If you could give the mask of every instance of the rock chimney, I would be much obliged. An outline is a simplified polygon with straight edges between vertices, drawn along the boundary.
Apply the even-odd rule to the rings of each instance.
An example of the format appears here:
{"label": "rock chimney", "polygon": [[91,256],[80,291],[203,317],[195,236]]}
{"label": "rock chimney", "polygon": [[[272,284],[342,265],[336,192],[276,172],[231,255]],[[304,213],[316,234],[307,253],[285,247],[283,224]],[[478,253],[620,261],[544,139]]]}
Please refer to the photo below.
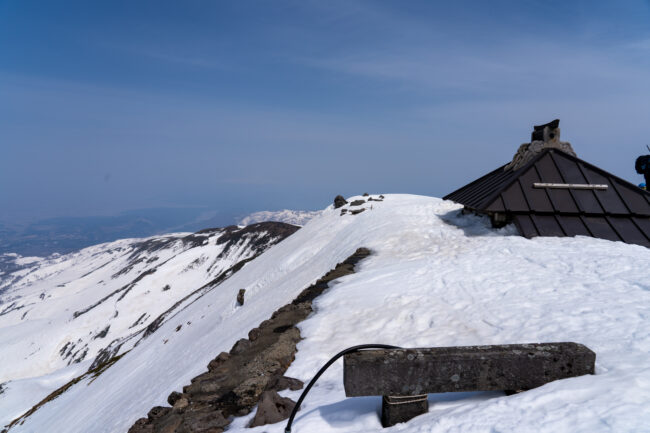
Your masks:
{"label": "rock chimney", "polygon": [[559,119],[556,119],[546,124],[540,125],[536,125],[531,135],[531,142],[522,144],[517,151],[511,162],[504,167],[504,170],[516,170],[524,165],[545,149],[552,148],[560,150],[573,156],[577,156],[569,142],[564,142],[560,141],[560,136]]}

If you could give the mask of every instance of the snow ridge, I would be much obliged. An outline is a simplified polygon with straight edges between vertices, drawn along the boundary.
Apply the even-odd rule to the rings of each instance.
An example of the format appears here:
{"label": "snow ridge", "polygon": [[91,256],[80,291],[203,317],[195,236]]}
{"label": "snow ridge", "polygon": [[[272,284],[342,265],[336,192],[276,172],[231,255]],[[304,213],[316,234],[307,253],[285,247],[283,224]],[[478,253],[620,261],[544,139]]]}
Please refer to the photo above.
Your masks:
{"label": "snow ridge", "polygon": [[271,221],[282,222],[294,225],[303,226],[310,220],[320,215],[323,211],[309,211],[287,210],[282,210],[280,211],[262,211],[253,213],[243,218],[239,222],[240,225],[247,225],[264,221]]}
{"label": "snow ridge", "polygon": [[[510,227],[493,231],[485,219],[460,214],[461,206],[438,198],[386,194],[382,202],[355,204],[354,209],[366,209],[355,216],[330,206],[290,237],[263,252],[242,269],[179,312],[93,380],[83,379],[14,428],[11,433],[50,431],[82,432],[123,432],[152,407],[165,404],[166,397],[198,375],[218,353],[229,350],[234,343],[362,245],[374,253],[360,264],[355,274],[338,279],[312,304],[315,312],[298,325],[302,336],[295,359],[285,374],[306,382],[334,353],[356,344],[381,343],[405,347],[422,347],[562,341],[580,342],[596,352],[596,374],[558,381],[510,397],[498,392],[429,395],[430,412],[390,430],[411,433],[516,431],[521,432],[647,432],[650,419],[650,248],[586,237],[524,239]],[[345,398],[341,363],[336,363],[319,379],[294,422],[294,432],[383,432],[377,413],[380,398]],[[9,382],[0,402],[0,413],[4,416],[21,396],[37,394],[39,384],[48,381],[66,382],[79,375],[70,369],[90,361],[85,360],[41,377]],[[174,262],[173,272],[156,271],[135,285],[156,280],[156,287],[182,287],[192,271],[181,272],[211,248],[218,248],[216,242]],[[34,323],[31,333],[44,332],[46,340],[74,331],[61,322],[52,323],[52,331],[30,312],[19,333],[5,326],[0,334],[2,351],[27,335],[27,323]],[[284,423],[246,429],[254,413],[233,419],[229,432],[283,432]],[[93,304],[89,298],[75,303],[73,294],[58,293],[58,308],[68,321],[79,308]],[[77,278],[103,264],[89,252],[75,264]],[[3,294],[5,302],[22,301],[25,308],[9,313],[14,319],[27,309],[26,292]],[[246,305],[236,305],[237,292],[246,288]],[[111,305],[121,292],[93,309],[93,313]],[[116,290],[133,281],[135,273],[111,287]],[[280,395],[297,400],[300,391],[287,390]],[[22,279],[38,281],[36,274],[23,270]],[[40,292],[28,290],[35,309]],[[15,369],[12,362],[0,364],[0,368]],[[195,266],[205,271],[210,259]],[[91,312],[74,319],[83,323]],[[105,328],[90,328],[94,336]],[[109,279],[119,268],[105,272]],[[134,287],[124,299],[135,295]],[[366,200],[359,196],[347,201]]]}

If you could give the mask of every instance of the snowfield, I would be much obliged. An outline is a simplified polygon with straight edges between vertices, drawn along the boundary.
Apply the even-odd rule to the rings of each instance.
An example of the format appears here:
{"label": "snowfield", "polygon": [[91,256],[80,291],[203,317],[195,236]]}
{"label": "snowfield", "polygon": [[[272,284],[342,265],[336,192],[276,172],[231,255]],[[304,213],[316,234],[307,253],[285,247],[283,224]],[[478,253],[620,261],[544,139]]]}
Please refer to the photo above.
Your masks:
{"label": "snowfield", "polygon": [[138,239],[127,239],[86,248],[76,253],[42,259],[14,257],[13,263],[20,269],[0,276],[0,347],[3,353],[0,368],[0,424],[4,425],[33,406],[53,391],[111,356],[126,352],[148,336],[154,335],[160,322],[170,319],[187,305],[198,300],[209,288],[203,287],[213,280],[227,278],[236,264],[251,258],[298,229],[287,224],[263,223],[242,228],[208,229],[195,234],[185,233]]}
{"label": "snowfield", "polygon": [[281,222],[301,226],[305,225],[308,221],[320,215],[322,211],[308,211],[286,210],[279,211],[262,211],[253,213],[243,218],[239,222],[239,224],[244,226],[255,223],[267,221],[272,221]]}
{"label": "snowfield", "polygon": [[[585,237],[526,239],[516,235],[512,227],[493,231],[485,219],[460,213],[461,205],[435,198],[409,195],[386,195],[383,202],[368,202],[360,215],[342,215],[330,206],[294,234],[270,248],[217,287],[183,309],[94,380],[84,379],[9,431],[13,432],[124,432],[154,405],[166,405],[167,394],[188,384],[219,352],[229,350],[234,343],[358,248],[367,246],[373,254],[358,264],[356,273],[339,279],[314,302],[315,313],[299,325],[304,340],[299,343],[297,357],[285,375],[308,381],[333,354],[355,344],[378,343],[415,347],[573,341],[584,344],[596,353],[596,375],[562,380],[508,398],[500,392],[431,394],[429,413],[383,430],[378,417],[381,397],[346,398],[342,385],[342,360],[333,365],[310,392],[293,425],[293,432],[609,432],[650,432],[650,248]],[[37,378],[8,382],[8,391],[0,395],[0,420],[12,419],[16,402],[37,391]],[[283,433],[285,423],[246,429],[252,414],[234,420],[227,431]],[[36,321],[30,335],[43,331],[43,346],[58,330]],[[42,370],[60,382],[77,372]],[[159,283],[173,284],[182,275],[169,272]],[[2,328],[2,343],[17,338],[10,328]],[[246,303],[240,307],[235,301],[240,288],[246,288]],[[280,394],[296,400],[302,391],[284,391]],[[1,346],[3,372],[8,361],[5,346]],[[75,300],[62,298],[59,309]],[[19,371],[25,367],[11,366],[7,371]],[[11,363],[22,362],[12,356]]]}

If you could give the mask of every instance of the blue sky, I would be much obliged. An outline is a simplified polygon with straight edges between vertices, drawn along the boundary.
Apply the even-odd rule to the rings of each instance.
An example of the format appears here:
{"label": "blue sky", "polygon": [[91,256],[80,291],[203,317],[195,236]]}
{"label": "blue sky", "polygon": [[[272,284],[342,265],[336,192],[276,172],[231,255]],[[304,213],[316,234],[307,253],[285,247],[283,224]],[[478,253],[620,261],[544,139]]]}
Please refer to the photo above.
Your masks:
{"label": "blue sky", "polygon": [[441,196],[508,161],[521,143],[529,139],[532,125],[561,118],[562,138],[571,142],[579,156],[635,183],[642,181],[632,166],[650,140],[650,4],[646,1],[605,2],[581,1],[277,1],[60,1],[0,0],[0,221],[32,220],[47,217],[101,215],[148,207],[205,207],[228,210],[318,209],[328,205],[336,194],[411,193]]}

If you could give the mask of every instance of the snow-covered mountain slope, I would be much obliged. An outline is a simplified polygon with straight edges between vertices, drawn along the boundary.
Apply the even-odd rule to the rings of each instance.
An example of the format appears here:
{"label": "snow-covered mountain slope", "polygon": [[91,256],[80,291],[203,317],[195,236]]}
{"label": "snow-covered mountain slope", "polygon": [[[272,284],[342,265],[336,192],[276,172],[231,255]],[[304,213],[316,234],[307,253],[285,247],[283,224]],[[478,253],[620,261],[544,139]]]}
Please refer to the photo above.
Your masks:
{"label": "snow-covered mountain slope", "polygon": [[248,225],[259,222],[270,221],[282,222],[294,225],[302,226],[315,217],[320,215],[322,211],[309,211],[287,210],[283,210],[279,211],[262,211],[253,213],[243,218],[239,222],[240,225]]}
{"label": "snow-covered mountain slope", "polygon": [[[211,229],[191,234],[176,234],[140,239],[130,239],[94,246],[72,254],[45,259],[16,258],[15,263],[21,270],[0,275],[0,347],[3,353],[0,368],[0,382],[5,390],[0,400],[7,400],[22,386],[37,389],[39,398],[34,401],[23,394],[15,403],[14,410],[19,412],[28,409],[55,388],[87,369],[131,348],[208,290],[204,286],[208,283],[225,279],[244,263],[296,231],[297,227],[282,223],[260,223],[241,228],[233,226],[222,229]],[[0,402],[0,420],[9,421],[16,413],[4,412]]]}
{"label": "snow-covered mountain slope", "polygon": [[[364,203],[365,211],[355,216],[330,207],[291,237],[267,250],[243,269],[173,317],[97,377],[84,378],[10,430],[14,432],[124,432],[154,405],[166,405],[167,394],[188,384],[191,378],[204,371],[209,360],[239,339],[359,247],[368,247],[373,255],[358,264],[356,273],[340,279],[314,302],[315,313],[300,324],[303,339],[287,375],[306,381],[334,354],[344,348],[361,343],[383,343],[409,347],[498,344],[549,341],[575,341],[586,345],[597,353],[596,375],[558,381],[508,398],[500,393],[457,393],[430,396],[430,413],[387,429],[382,429],[377,414],[380,398],[344,398],[341,361],[332,366],[311,391],[294,423],[293,432],[490,432],[501,431],[536,432],[649,432],[650,412],[650,249],[586,237],[526,239],[512,234],[512,229],[491,230],[484,219],[459,215],[459,205],[434,198],[387,194],[383,202]],[[233,420],[229,432],[283,432],[284,423],[243,430],[253,414]],[[240,288],[246,288],[246,305],[237,306],[235,299]],[[281,393],[296,400],[300,391],[285,391]]]}

